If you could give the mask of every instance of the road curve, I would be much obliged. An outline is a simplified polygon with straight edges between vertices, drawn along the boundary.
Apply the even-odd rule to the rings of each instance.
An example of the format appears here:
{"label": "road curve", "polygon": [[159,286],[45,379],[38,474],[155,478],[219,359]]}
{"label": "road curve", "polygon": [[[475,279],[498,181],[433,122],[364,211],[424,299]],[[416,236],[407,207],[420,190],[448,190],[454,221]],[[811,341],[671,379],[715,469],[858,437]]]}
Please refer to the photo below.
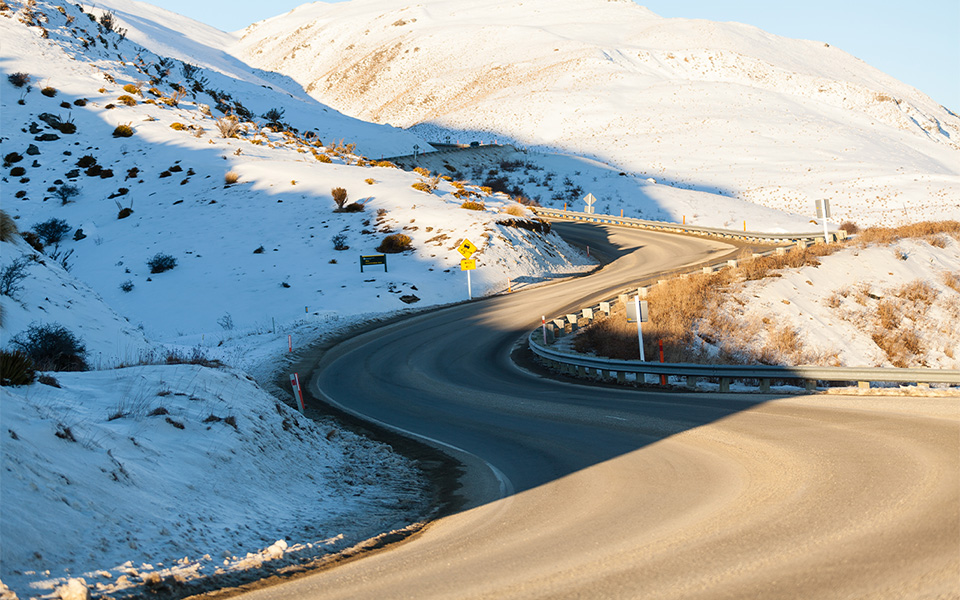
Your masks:
{"label": "road curve", "polygon": [[513,345],[545,315],[554,315],[623,288],[624,282],[728,253],[732,248],[714,241],[584,224],[563,224],[562,233],[606,254],[613,262],[591,276],[419,315],[347,340],[325,353],[311,381],[314,391],[350,411],[440,444],[468,461],[464,509],[433,523],[414,539],[320,573],[243,595],[249,599],[349,598],[957,598],[960,586],[960,408],[956,399],[822,396],[790,397],[663,392],[591,387],[547,379],[519,369],[510,358]]}

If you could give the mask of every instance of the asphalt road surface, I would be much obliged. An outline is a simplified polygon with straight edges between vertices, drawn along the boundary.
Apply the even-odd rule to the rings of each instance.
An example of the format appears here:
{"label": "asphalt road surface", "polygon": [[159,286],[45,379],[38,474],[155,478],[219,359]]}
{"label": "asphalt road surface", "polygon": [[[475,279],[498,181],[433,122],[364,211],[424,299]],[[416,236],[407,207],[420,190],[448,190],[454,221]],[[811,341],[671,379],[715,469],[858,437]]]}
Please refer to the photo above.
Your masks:
{"label": "asphalt road surface", "polygon": [[540,319],[601,299],[650,274],[738,251],[716,241],[585,224],[560,224],[563,237],[585,243],[612,262],[593,275],[412,317],[346,341],[324,356],[311,381],[314,390],[350,412],[419,436],[457,456],[466,464],[464,508],[433,523],[411,540],[316,574],[249,593],[244,598],[659,598],[960,598],[960,405],[956,398],[725,395],[591,387],[542,377],[519,368],[509,357],[515,345]]}

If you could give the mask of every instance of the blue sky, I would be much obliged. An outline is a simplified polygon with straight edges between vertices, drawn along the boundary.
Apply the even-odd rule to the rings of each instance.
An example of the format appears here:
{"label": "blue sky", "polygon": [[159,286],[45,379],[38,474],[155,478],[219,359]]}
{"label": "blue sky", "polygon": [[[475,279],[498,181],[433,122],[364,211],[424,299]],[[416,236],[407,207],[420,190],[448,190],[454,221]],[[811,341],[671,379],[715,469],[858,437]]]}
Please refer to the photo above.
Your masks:
{"label": "blue sky", "polygon": [[[908,2],[889,0],[805,0],[785,3],[768,0],[642,0],[638,2],[664,17],[700,18],[718,21],[734,21],[749,24],[781,36],[823,41],[840,48],[879,69],[919,89],[955,112],[960,112],[960,0],[915,0]],[[151,3],[228,31],[240,30],[253,22],[286,12],[305,2],[301,0],[203,0],[152,0]]]}

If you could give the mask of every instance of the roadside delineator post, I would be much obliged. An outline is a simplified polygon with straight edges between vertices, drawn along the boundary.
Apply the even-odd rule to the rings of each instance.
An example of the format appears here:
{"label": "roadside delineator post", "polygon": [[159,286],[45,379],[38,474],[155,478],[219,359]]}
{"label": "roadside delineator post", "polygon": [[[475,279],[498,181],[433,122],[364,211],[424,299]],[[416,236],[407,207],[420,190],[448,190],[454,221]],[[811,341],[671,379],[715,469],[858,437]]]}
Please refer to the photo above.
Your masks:
{"label": "roadside delineator post", "polygon": [[290,379],[294,397],[294,400],[301,413],[305,413],[305,406],[297,372],[290,375]]}
{"label": "roadside delineator post", "polygon": [[292,352],[292,335],[288,335],[288,352]]}
{"label": "roadside delineator post", "polygon": [[545,347],[547,344],[546,323],[545,319],[545,315],[543,315],[542,318],[542,325],[543,341]]}
{"label": "roadside delineator post", "polygon": [[[659,353],[659,362],[664,364],[664,352],[662,339],[658,339]],[[663,386],[667,385],[667,378],[665,374],[660,374],[660,384]]]}

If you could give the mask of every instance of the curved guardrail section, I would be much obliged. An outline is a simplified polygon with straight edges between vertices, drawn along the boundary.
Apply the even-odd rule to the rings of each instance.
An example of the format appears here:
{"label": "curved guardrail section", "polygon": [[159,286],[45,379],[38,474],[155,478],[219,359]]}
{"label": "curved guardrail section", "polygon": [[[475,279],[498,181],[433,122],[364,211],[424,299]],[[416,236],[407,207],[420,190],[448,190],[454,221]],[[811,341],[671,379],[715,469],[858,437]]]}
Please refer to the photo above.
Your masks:
{"label": "curved guardrail section", "polygon": [[836,367],[801,366],[779,366],[757,365],[753,366],[642,362],[637,360],[625,360],[609,359],[560,351],[542,344],[536,338],[544,333],[539,328],[529,334],[529,343],[531,350],[551,367],[565,373],[585,377],[625,383],[627,373],[686,377],[686,386],[694,389],[699,378],[719,378],[721,392],[729,392],[732,380],[757,379],[760,383],[759,388],[761,392],[770,391],[771,380],[802,380],[807,389],[814,390],[817,381],[836,382],[857,382],[859,387],[866,388],[872,382],[877,382],[960,385],[960,371],[916,368]]}
{"label": "curved guardrail section", "polygon": [[[752,231],[739,231],[658,221],[654,221],[600,214],[595,214],[538,207],[534,211],[540,216],[558,219],[563,219],[612,224],[626,227],[641,228],[669,232],[739,240],[765,244],[779,244],[820,241],[824,240],[824,232],[812,233],[791,233],[775,234]],[[828,233],[830,241],[845,239],[847,233],[841,228]]]}

